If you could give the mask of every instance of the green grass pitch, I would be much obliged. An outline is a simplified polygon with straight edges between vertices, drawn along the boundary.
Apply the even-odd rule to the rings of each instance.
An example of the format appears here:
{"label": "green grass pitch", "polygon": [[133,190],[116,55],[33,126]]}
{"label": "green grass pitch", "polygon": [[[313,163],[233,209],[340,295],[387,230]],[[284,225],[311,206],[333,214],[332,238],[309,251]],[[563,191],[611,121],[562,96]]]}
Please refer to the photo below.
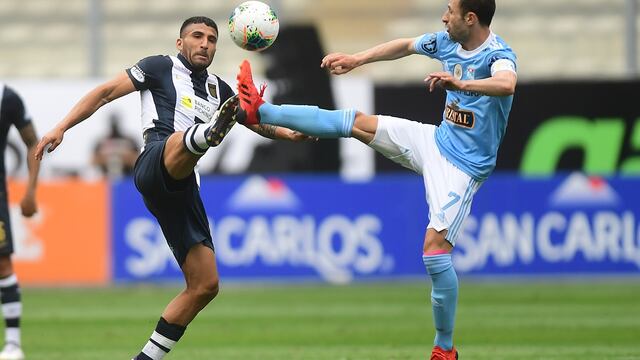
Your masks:
{"label": "green grass pitch", "polygon": [[[428,359],[433,337],[431,309],[428,298],[429,284],[425,277],[425,282],[371,283],[344,286],[314,285],[222,285],[221,293],[188,328],[184,337],[166,359],[235,359],[240,360],[329,359]],[[461,282],[455,341],[460,349],[460,359],[581,359],[640,359],[640,283],[636,278],[622,281],[538,282]],[[173,287],[140,286],[97,289],[56,289],[24,288],[23,344],[28,360],[66,360],[131,359],[146,341],[165,305],[179,290]]]}

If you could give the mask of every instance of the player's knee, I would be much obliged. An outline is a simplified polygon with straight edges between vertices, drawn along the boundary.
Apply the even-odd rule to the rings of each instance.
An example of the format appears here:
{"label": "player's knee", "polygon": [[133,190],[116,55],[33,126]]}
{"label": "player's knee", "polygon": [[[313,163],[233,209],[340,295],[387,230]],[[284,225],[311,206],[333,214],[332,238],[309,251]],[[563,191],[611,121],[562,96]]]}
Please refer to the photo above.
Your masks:
{"label": "player's knee", "polygon": [[354,123],[353,127],[363,131],[370,132],[375,132],[375,128],[377,127],[377,115],[369,115],[359,111],[356,112]]}
{"label": "player's knee", "polygon": [[423,248],[423,252],[427,253],[440,250],[445,250],[449,251],[452,249],[452,245],[446,240],[447,230],[437,231],[433,228],[429,228],[425,237]]}
{"label": "player's knee", "polygon": [[214,278],[209,280],[198,285],[194,290],[195,296],[199,298],[201,301],[208,302],[212,300],[216,297],[219,292],[219,278]]}
{"label": "player's knee", "polygon": [[378,121],[378,117],[375,115],[368,115],[357,110],[352,131],[352,137],[353,137],[367,144],[372,141],[377,129]]}
{"label": "player's knee", "polygon": [[203,295],[211,300],[212,300],[218,295],[219,291],[219,280],[216,278],[206,283],[204,288],[203,289]]}

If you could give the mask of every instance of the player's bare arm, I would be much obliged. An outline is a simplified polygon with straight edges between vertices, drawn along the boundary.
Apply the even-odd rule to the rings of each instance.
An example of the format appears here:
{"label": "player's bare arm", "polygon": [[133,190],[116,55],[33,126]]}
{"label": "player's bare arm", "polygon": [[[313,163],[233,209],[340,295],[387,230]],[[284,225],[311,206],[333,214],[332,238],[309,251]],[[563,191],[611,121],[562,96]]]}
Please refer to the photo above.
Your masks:
{"label": "player's bare arm", "polygon": [[27,163],[28,171],[28,182],[26,191],[20,203],[22,215],[29,218],[37,212],[36,197],[36,191],[37,181],[40,165],[39,161],[37,161],[35,157],[36,151],[36,147],[38,142],[36,133],[33,124],[29,124],[21,128],[19,132],[21,137],[28,149]]}
{"label": "player's bare arm", "polygon": [[255,124],[251,125],[246,125],[246,127],[260,135],[267,138],[279,140],[286,140],[295,142],[310,141],[315,141],[318,139],[315,137],[309,136],[297,131],[286,128],[268,124]]}
{"label": "player's bare arm", "polygon": [[71,128],[89,117],[102,106],[118,98],[128,94],[136,90],[133,83],[124,71],[112,79],[100,85],[89,92],[76,104],[59,124],[42,137],[36,148],[35,155],[36,159],[41,160],[45,147],[50,145],[46,152],[52,152],[62,142],[65,131]]}
{"label": "player's bare arm", "polygon": [[441,87],[448,90],[458,90],[476,92],[492,96],[508,96],[514,94],[517,81],[517,75],[510,71],[498,71],[490,78],[475,80],[460,80],[456,78],[449,72],[438,72],[430,73],[424,81],[427,83],[431,92],[437,87]]}
{"label": "player's bare arm", "polygon": [[332,74],[337,75],[344,74],[362,65],[369,63],[378,61],[393,60],[407,56],[416,53],[413,46],[415,38],[401,38],[384,43],[358,53],[352,55],[341,53],[333,53],[324,57],[321,63],[321,67],[329,69]]}

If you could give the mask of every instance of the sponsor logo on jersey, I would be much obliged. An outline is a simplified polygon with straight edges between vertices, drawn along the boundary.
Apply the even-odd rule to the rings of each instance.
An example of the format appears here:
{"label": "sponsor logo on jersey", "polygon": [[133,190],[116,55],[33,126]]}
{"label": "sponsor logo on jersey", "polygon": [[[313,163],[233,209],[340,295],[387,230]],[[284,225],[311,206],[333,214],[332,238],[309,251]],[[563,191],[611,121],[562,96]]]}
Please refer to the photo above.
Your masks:
{"label": "sponsor logo on jersey", "polygon": [[214,106],[209,102],[205,100],[198,97],[192,96],[187,94],[181,96],[181,105],[186,108],[193,111],[193,112],[197,118],[204,122],[209,122],[212,118],[215,112]]}
{"label": "sponsor logo on jersey", "polygon": [[143,83],[145,82],[146,75],[138,65],[134,65],[130,70],[130,72],[134,79],[136,79],[138,82]]}
{"label": "sponsor logo on jersey", "polygon": [[436,34],[432,34],[431,38],[426,42],[424,42],[421,46],[424,51],[429,54],[435,54],[437,51],[437,36]]}
{"label": "sponsor logo on jersey", "polygon": [[453,102],[455,103],[448,104],[445,109],[445,118],[456,125],[467,128],[473,128],[475,123],[475,117],[473,112],[459,109],[457,102]]}
{"label": "sponsor logo on jersey", "polygon": [[181,105],[189,109],[193,109],[193,103],[192,98],[186,95],[183,95],[181,98]]}
{"label": "sponsor logo on jersey", "polygon": [[0,221],[0,247],[4,247],[6,242],[6,235],[5,226],[4,222]]}
{"label": "sponsor logo on jersey", "polygon": [[214,106],[209,102],[205,100],[198,97],[194,97],[193,102],[194,106],[193,109],[197,117],[206,122],[210,121],[213,117],[215,110]]}
{"label": "sponsor logo on jersey", "polygon": [[462,78],[463,72],[462,65],[460,64],[455,64],[453,72],[453,74],[456,79],[461,80]]}
{"label": "sponsor logo on jersey", "polygon": [[474,80],[475,78],[475,73],[476,69],[474,67],[470,66],[466,68],[466,79],[470,80]]}
{"label": "sponsor logo on jersey", "polygon": [[209,93],[213,98],[217,99],[218,97],[217,92],[217,88],[216,84],[210,83],[208,83],[208,87]]}

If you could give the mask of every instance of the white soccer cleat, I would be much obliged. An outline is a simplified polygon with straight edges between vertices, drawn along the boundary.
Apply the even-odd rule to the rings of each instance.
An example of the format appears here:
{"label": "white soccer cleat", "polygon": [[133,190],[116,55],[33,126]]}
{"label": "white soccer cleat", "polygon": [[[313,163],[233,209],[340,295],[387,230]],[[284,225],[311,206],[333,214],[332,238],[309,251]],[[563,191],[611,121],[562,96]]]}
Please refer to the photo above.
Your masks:
{"label": "white soccer cleat", "polygon": [[3,349],[0,353],[0,360],[24,360],[25,358],[24,354],[20,346],[17,345],[12,343],[9,343],[5,345]]}

